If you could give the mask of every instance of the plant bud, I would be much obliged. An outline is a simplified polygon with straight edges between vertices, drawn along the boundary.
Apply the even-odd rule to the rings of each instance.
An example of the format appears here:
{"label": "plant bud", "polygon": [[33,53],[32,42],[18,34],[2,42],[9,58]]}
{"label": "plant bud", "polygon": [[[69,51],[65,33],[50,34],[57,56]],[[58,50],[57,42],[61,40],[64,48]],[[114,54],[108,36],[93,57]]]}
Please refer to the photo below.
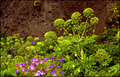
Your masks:
{"label": "plant bud", "polygon": [[75,54],[75,58],[77,55],[78,54]]}

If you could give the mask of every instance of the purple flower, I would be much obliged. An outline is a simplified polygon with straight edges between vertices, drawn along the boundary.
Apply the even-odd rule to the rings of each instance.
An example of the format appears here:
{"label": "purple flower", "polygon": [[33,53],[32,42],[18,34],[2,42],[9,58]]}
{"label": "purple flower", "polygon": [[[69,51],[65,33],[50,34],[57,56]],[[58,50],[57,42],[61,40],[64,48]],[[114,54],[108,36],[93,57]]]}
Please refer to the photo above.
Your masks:
{"label": "purple flower", "polygon": [[16,74],[18,71],[18,69],[16,69]]}
{"label": "purple flower", "polygon": [[108,39],[106,42],[110,42]]}
{"label": "purple flower", "polygon": [[31,41],[31,44],[35,44],[35,41]]}
{"label": "purple flower", "polygon": [[35,70],[34,65],[30,65],[29,68],[30,72],[31,71]]}
{"label": "purple flower", "polygon": [[56,66],[55,63],[54,66]]}
{"label": "purple flower", "polygon": [[43,57],[45,58],[43,58],[45,62],[47,62],[47,58]]}
{"label": "purple flower", "polygon": [[38,65],[38,62],[33,63],[36,65]]}
{"label": "purple flower", "polygon": [[57,62],[57,60],[54,61]]}
{"label": "purple flower", "polygon": [[52,64],[48,67],[50,68],[54,67],[52,65],[54,64]]}
{"label": "purple flower", "polygon": [[38,58],[33,58],[32,61],[32,63],[38,62]]}
{"label": "purple flower", "polygon": [[53,73],[53,77],[56,76],[58,75],[55,73]]}
{"label": "purple flower", "polygon": [[37,74],[36,72],[34,76],[39,76],[41,74],[37,72]]}
{"label": "purple flower", "polygon": [[40,63],[41,64],[45,61],[41,60]]}
{"label": "purple flower", "polygon": [[52,60],[51,56],[48,60]]}
{"label": "purple flower", "polygon": [[29,61],[24,62],[27,64],[28,62]]}
{"label": "purple flower", "polygon": [[39,73],[42,75],[44,75],[45,74],[43,70],[42,72]]}
{"label": "purple flower", "polygon": [[17,52],[13,50],[12,52],[15,53]]}
{"label": "purple flower", "polygon": [[61,58],[60,61],[61,62],[65,59],[63,58]]}
{"label": "purple flower", "polygon": [[40,73],[40,69],[39,70],[38,68],[37,73]]}
{"label": "purple flower", "polygon": [[36,65],[38,65],[38,58],[33,58],[32,60],[32,64],[33,63]]}
{"label": "purple flower", "polygon": [[61,74],[63,74],[63,71],[59,71],[61,70],[57,71]]}
{"label": "purple flower", "polygon": [[48,71],[51,69],[48,68],[43,70]]}
{"label": "purple flower", "polygon": [[18,66],[20,67],[25,65],[26,64],[22,63]]}
{"label": "purple flower", "polygon": [[51,57],[54,58],[54,56]]}
{"label": "purple flower", "polygon": [[56,67],[59,68],[61,66],[59,65]]}
{"label": "purple flower", "polygon": [[27,70],[24,72],[27,73]]}
{"label": "purple flower", "polygon": [[51,71],[53,72],[57,71],[55,70]]}
{"label": "purple flower", "polygon": [[23,72],[25,69],[25,67],[23,67],[22,70]]}
{"label": "purple flower", "polygon": [[18,66],[18,64],[14,65],[17,66]]}

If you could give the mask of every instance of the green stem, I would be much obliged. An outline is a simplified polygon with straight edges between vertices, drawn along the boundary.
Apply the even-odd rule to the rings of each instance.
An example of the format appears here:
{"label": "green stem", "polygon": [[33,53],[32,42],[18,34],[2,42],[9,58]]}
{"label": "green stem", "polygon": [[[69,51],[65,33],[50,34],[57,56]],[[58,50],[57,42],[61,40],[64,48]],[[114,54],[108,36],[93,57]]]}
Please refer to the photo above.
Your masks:
{"label": "green stem", "polygon": [[86,25],[85,28],[83,32],[82,37],[84,36],[86,29]]}
{"label": "green stem", "polygon": [[62,27],[64,31],[68,34],[69,34],[67,30],[63,27]]}
{"label": "green stem", "polygon": [[80,30],[78,30],[79,40],[80,38]]}
{"label": "green stem", "polygon": [[73,35],[75,35],[75,33],[74,29],[72,29]]}

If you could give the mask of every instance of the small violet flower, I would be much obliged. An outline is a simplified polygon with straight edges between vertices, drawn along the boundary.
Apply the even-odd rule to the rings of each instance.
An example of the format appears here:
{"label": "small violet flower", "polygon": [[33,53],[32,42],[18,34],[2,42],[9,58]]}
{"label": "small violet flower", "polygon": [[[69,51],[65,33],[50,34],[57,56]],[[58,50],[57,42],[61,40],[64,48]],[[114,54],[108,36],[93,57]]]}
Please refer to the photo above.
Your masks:
{"label": "small violet flower", "polygon": [[18,71],[18,69],[16,69],[16,74]]}
{"label": "small violet flower", "polygon": [[55,70],[51,71],[53,72],[57,71]]}
{"label": "small violet flower", "polygon": [[51,69],[49,68],[43,70],[48,71]]}
{"label": "small violet flower", "polygon": [[45,62],[47,62],[47,58],[43,57],[45,58],[43,58]]}
{"label": "small violet flower", "polygon": [[50,68],[54,67],[52,65],[54,64],[52,64],[48,67]]}
{"label": "small violet flower", "polygon": [[45,61],[41,60],[40,63],[41,64]]}
{"label": "small violet flower", "polygon": [[23,67],[22,70],[23,72],[25,69],[25,67]]}
{"label": "small violet flower", "polygon": [[35,44],[35,41],[31,41],[31,44]]}
{"label": "small violet flower", "polygon": [[56,67],[59,68],[61,66],[59,65]]}
{"label": "small violet flower", "polygon": [[17,66],[18,66],[18,64],[14,65]]}
{"label": "small violet flower", "polygon": [[57,62],[57,60],[54,61]]}
{"label": "small violet flower", "polygon": [[37,72],[37,74],[36,72],[34,76],[39,76],[41,74]]}
{"label": "small violet flower", "polygon": [[24,62],[27,64],[28,62],[29,61]]}
{"label": "small violet flower", "polygon": [[31,71],[35,70],[34,65],[30,65],[29,68],[30,72]]}
{"label": "small violet flower", "polygon": [[55,73],[53,73],[53,77],[56,76],[58,75]]}
{"label": "small violet flower", "polygon": [[12,52],[15,53],[17,52],[13,50]]}
{"label": "small violet flower", "polygon": [[38,68],[37,73],[40,73],[40,69],[39,70]]}
{"label": "small violet flower", "polygon": [[26,75],[27,71],[27,69],[25,72]]}
{"label": "small violet flower", "polygon": [[61,58],[60,61],[61,62],[65,59],[63,58]]}
{"label": "small violet flower", "polygon": [[42,75],[44,75],[45,74],[43,70],[42,72],[39,73]]}
{"label": "small violet flower", "polygon": [[18,66],[20,67],[25,65],[26,64],[22,63]]}
{"label": "small violet flower", "polygon": [[51,57],[54,58],[54,56]]}
{"label": "small violet flower", "polygon": [[63,74],[63,71],[59,71],[61,70],[57,71],[61,74]]}

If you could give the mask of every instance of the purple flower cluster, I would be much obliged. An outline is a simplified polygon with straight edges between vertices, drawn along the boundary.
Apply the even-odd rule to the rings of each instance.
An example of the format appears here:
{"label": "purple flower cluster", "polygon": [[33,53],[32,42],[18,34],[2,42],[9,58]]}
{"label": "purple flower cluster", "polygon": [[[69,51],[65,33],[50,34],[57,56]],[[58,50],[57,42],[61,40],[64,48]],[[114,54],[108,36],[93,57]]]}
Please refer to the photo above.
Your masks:
{"label": "purple flower cluster", "polygon": [[[55,61],[53,60],[54,56],[51,57],[48,59],[44,57],[41,61],[39,61],[40,57],[37,58],[34,58],[32,59],[32,64],[31,65],[28,65],[29,62],[27,61],[25,63],[22,63],[19,65],[17,64],[15,65],[16,67],[19,66],[21,69],[22,72],[24,72],[24,74],[27,74],[28,73],[28,71],[32,71],[32,72],[35,71],[37,68],[34,67],[40,65],[41,68],[41,65],[45,65],[43,64],[45,62],[46,64],[47,60],[52,60],[50,62],[53,62],[54,61],[54,63],[52,63],[49,65],[49,68],[45,68],[44,70],[38,69],[37,72],[34,73],[34,77],[36,77],[36,76],[45,75],[45,73],[48,73],[48,72],[51,73],[53,75],[53,77],[55,76],[57,76],[56,70],[55,70],[55,67],[58,67],[56,69],[60,67],[60,65],[53,64],[59,62],[56,60]],[[63,58],[60,59],[60,63],[59,64],[65,59]],[[59,72],[59,74],[63,74],[63,72],[59,70],[58,72]],[[18,68],[16,70],[17,73],[19,71]],[[27,64],[27,69],[25,68],[25,66]],[[51,70],[53,71],[51,72]],[[48,61],[49,62],[49,61]],[[52,70],[53,69],[53,70]],[[50,71],[50,72],[49,71]]]}
{"label": "purple flower cluster", "polygon": [[35,41],[31,41],[31,44],[35,44]]}
{"label": "purple flower cluster", "polygon": [[11,50],[14,54],[15,53],[17,52],[13,50],[16,48],[11,48]]}

